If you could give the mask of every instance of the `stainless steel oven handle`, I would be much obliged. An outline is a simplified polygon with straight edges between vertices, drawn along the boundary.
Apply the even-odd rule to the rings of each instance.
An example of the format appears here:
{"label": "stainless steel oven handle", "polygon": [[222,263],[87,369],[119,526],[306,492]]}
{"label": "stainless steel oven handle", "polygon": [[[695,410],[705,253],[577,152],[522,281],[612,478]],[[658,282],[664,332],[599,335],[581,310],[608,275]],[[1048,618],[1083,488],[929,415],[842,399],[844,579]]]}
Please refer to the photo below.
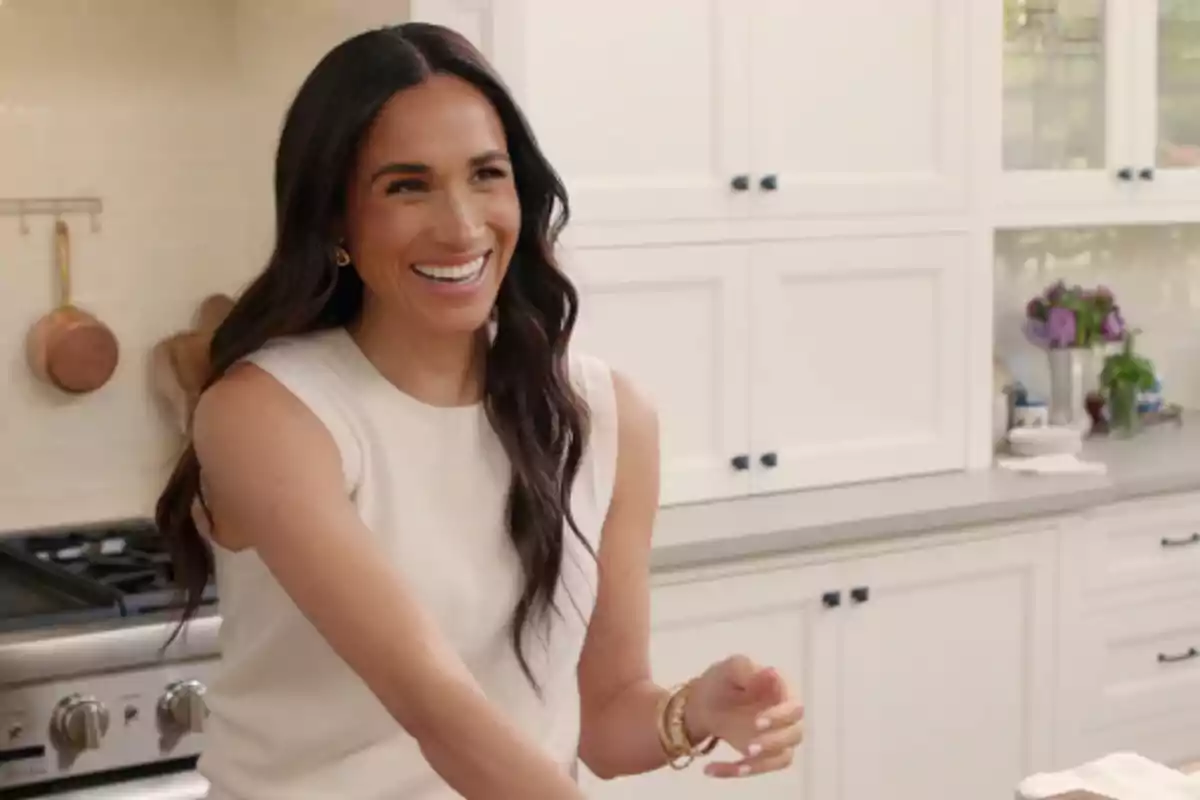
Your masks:
{"label": "stainless steel oven handle", "polygon": [[118,783],[107,786],[68,791],[46,795],[47,800],[204,800],[208,795],[209,783],[198,773],[193,771]]}

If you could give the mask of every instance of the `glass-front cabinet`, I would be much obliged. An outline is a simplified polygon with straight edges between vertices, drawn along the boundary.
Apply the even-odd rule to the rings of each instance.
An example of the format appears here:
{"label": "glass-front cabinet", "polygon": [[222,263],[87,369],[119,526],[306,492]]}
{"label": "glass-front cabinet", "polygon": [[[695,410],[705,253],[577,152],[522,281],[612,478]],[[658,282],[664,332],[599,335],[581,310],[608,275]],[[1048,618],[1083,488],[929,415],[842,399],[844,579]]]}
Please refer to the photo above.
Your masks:
{"label": "glass-front cabinet", "polygon": [[1154,200],[1175,203],[1195,203],[1200,195],[1200,2],[1196,0],[1129,0],[1138,4],[1136,35],[1138,74],[1135,115],[1145,122],[1138,127],[1137,152],[1145,164],[1154,170]]}
{"label": "glass-front cabinet", "polygon": [[1130,125],[1132,74],[1128,69],[1133,53],[1129,4],[1123,0],[1002,0],[1004,8],[1003,25],[1001,131],[1001,198],[1004,205],[1071,207],[1118,204],[1124,201],[1135,176]]}
{"label": "glass-front cabinet", "polygon": [[1200,216],[1200,0],[996,0],[1003,5],[1001,135],[999,158],[1001,205],[1011,208],[1061,208],[1068,216],[1103,207],[1107,218],[1140,218],[1152,213],[1162,215],[1161,203],[1180,205],[1171,215],[1187,218]]}

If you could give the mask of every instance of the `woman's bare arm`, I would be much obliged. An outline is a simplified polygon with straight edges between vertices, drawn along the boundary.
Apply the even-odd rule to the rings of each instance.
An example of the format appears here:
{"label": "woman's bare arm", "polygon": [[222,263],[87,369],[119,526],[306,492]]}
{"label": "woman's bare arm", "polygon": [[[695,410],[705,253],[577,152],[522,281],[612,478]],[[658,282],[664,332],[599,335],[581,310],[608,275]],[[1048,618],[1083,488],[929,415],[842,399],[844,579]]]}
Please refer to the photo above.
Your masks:
{"label": "woman's bare arm", "polygon": [[[613,373],[618,415],[618,454],[614,493],[603,529],[599,556],[600,580],[596,607],[591,619],[579,669],[582,710],[581,758],[593,773],[602,778],[647,772],[665,765],[667,759],[657,736],[657,704],[665,691],[652,681],[648,658],[649,636],[649,561],[652,530],[659,500],[659,461],[657,417],[652,407],[620,373]],[[690,733],[696,741],[708,735],[689,721]]]}
{"label": "woman's bare arm", "polygon": [[486,697],[397,573],[379,554],[344,489],[339,453],[328,431],[300,401],[258,367],[240,367],[203,394],[194,416],[194,439],[219,537],[223,543],[252,547],[301,611],[418,743],[430,764],[449,785],[468,800],[574,800],[585,797],[564,771],[502,716]]}

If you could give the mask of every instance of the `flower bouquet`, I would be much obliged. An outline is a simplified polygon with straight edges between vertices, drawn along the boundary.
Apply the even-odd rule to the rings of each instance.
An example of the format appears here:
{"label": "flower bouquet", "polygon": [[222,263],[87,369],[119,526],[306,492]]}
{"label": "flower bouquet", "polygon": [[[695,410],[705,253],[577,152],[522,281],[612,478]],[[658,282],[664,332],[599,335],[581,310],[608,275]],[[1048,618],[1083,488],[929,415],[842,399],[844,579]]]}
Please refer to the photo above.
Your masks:
{"label": "flower bouquet", "polygon": [[1026,307],[1025,334],[1029,341],[1048,352],[1050,375],[1050,424],[1087,427],[1089,423],[1086,401],[1087,395],[1098,390],[1099,366],[1097,353],[1108,345],[1125,340],[1127,327],[1113,293],[1104,286],[1091,289],[1067,285],[1061,280],[1044,289],[1042,294],[1030,300]]}
{"label": "flower bouquet", "polygon": [[1102,286],[1092,289],[1084,289],[1078,286],[1069,287],[1061,280],[1050,286],[1040,295],[1030,300],[1026,307],[1025,334],[1031,342],[1044,349],[1071,348],[1094,348],[1105,344],[1123,341],[1128,330],[1112,291]]}

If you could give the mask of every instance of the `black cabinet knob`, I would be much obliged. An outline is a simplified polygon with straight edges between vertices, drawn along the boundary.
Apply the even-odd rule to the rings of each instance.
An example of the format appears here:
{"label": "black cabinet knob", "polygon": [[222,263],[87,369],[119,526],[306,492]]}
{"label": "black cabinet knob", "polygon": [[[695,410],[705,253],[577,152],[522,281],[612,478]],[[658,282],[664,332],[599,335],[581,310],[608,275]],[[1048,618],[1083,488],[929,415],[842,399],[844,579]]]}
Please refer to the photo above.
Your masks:
{"label": "black cabinet knob", "polygon": [[776,453],[772,452],[761,454],[760,458],[760,462],[763,467],[772,468],[776,467],[778,463],[778,458]]}
{"label": "black cabinet knob", "polygon": [[868,602],[870,595],[870,591],[867,586],[851,588],[850,595],[852,601],[857,604]]}
{"label": "black cabinet knob", "polygon": [[735,470],[742,471],[749,469],[750,463],[749,455],[741,454],[731,458],[731,465]]}
{"label": "black cabinet knob", "polygon": [[1140,170],[1138,174],[1139,179],[1143,181],[1153,181],[1155,174],[1153,168],[1146,167]]}
{"label": "black cabinet knob", "polygon": [[750,179],[748,175],[742,174],[732,178],[731,183],[731,188],[735,191],[740,192],[749,190],[750,184]]}
{"label": "black cabinet knob", "polygon": [[1126,167],[1119,170],[1116,175],[1119,180],[1126,181],[1131,181],[1134,176],[1134,170],[1130,167]]}
{"label": "black cabinet knob", "polygon": [[821,600],[824,607],[829,608],[838,608],[841,604],[841,593],[838,591],[830,591],[823,594]]}
{"label": "black cabinet knob", "polygon": [[778,187],[778,177],[772,173],[764,176],[760,179],[759,185],[761,190],[766,191],[775,191]]}

